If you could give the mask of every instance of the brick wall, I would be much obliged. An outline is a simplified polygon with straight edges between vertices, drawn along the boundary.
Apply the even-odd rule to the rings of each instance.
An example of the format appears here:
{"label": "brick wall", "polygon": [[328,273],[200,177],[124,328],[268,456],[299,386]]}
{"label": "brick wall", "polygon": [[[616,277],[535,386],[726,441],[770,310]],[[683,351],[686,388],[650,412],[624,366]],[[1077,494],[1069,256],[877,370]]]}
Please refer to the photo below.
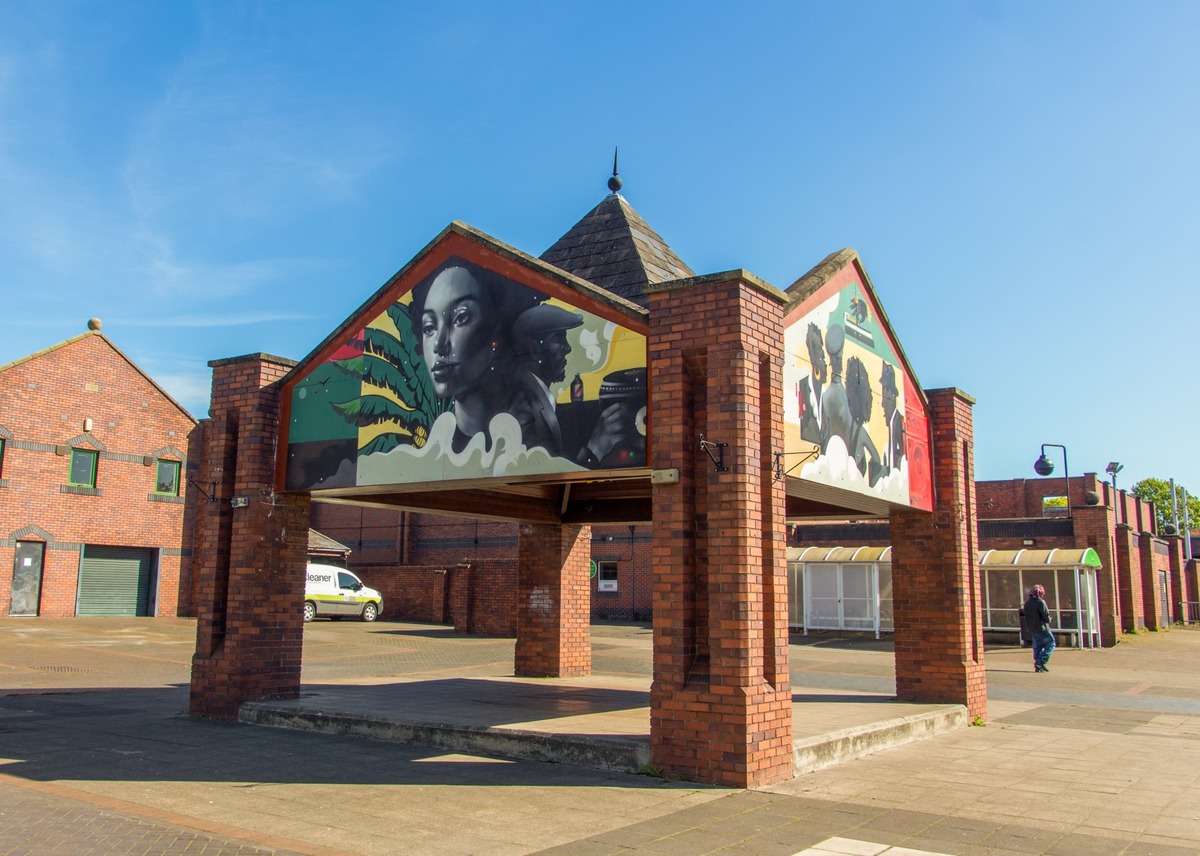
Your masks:
{"label": "brick wall", "polygon": [[[515,587],[518,546],[518,524],[470,520],[396,510],[315,502],[312,507],[312,527],[352,549],[346,564],[383,593],[386,587],[396,586],[395,612],[385,596],[384,618],[427,622],[430,612],[420,585],[408,580],[388,581],[399,568],[432,572],[469,564],[487,574],[499,574],[498,582]],[[598,579],[591,579],[591,617],[602,620],[650,620],[652,597],[651,532],[649,526],[594,526],[591,541],[591,559],[596,562],[615,561],[619,567],[617,592],[600,592]],[[515,617],[502,619],[477,615],[468,622],[473,626],[486,626],[490,635],[514,635]],[[515,606],[515,593],[505,592],[506,601]],[[494,571],[489,569],[492,563],[500,563]]]}
{"label": "brick wall", "polygon": [[[0,373],[0,436],[5,442],[0,465],[0,568],[13,569],[16,541],[33,541],[45,544],[40,616],[74,616],[84,545],[105,545],[151,549],[157,557],[156,615],[175,615],[188,582],[180,561],[191,545],[185,538],[185,506],[183,498],[155,494],[158,458],[181,462],[180,481],[186,483],[190,445],[197,422],[170,399],[99,332],[88,333],[13,364]],[[68,489],[71,446],[98,451],[95,490]],[[12,572],[0,573],[0,614],[8,614],[11,603]]]}
{"label": "brick wall", "polygon": [[1147,629],[1159,629],[1168,627],[1172,622],[1171,567],[1170,549],[1166,541],[1156,538],[1146,532],[1141,532],[1137,540],[1138,554],[1142,577],[1143,609]]}
{"label": "brick wall", "polygon": [[518,581],[517,560],[478,560],[451,568],[449,572],[450,613],[447,619],[458,632],[480,635],[512,637],[517,635],[517,611]]}
{"label": "brick wall", "polygon": [[[979,519],[1022,518],[1043,518],[1043,498],[1062,496],[1066,489],[1066,483],[1059,472],[1048,477],[1032,479],[1014,479],[999,481],[977,481],[976,486]],[[1129,525],[1137,532],[1147,531],[1158,533],[1152,504],[1122,490],[1114,491],[1109,483],[1099,480],[1095,472],[1069,477],[1071,508],[1088,507],[1087,492],[1093,492],[1100,496],[1100,503],[1115,508],[1118,520]],[[1052,459],[1054,450],[1047,450]]]}
{"label": "brick wall", "polygon": [[591,582],[591,614],[594,619],[611,620],[650,620],[652,611],[653,575],[652,570],[652,534],[649,526],[594,526],[592,532],[591,557],[594,562],[617,562],[617,591],[603,591],[599,590],[599,574]]}
{"label": "brick wall", "polygon": [[365,584],[380,591],[383,598],[383,607],[379,618],[387,620],[403,620],[434,623],[446,623],[449,610],[449,570],[444,568],[431,568],[423,566],[373,566],[370,571],[359,574]]}

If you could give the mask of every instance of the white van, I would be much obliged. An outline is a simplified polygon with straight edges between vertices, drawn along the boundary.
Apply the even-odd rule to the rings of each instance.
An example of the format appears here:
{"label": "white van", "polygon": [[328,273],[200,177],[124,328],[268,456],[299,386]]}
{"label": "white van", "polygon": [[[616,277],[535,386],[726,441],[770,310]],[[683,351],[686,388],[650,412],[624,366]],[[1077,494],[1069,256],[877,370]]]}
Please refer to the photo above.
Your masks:
{"label": "white van", "polygon": [[303,610],[303,621],[308,622],[318,617],[327,617],[336,619],[347,616],[359,617],[364,621],[373,621],[378,617],[382,603],[382,595],[376,590],[365,586],[355,574],[341,567],[311,563],[307,566],[306,589]]}

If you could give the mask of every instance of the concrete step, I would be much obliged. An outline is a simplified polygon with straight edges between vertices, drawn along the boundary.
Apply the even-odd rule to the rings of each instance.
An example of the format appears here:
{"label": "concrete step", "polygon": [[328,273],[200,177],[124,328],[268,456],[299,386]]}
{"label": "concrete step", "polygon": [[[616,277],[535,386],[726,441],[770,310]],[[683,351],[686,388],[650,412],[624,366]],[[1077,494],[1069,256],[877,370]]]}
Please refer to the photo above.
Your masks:
{"label": "concrete step", "polygon": [[960,705],[930,705],[928,710],[862,725],[836,730],[794,741],[793,756],[793,775],[799,776],[871,754],[878,751],[930,738],[940,734],[966,727],[969,723],[966,706]]}
{"label": "concrete step", "polygon": [[363,713],[331,711],[294,706],[284,702],[246,702],[239,709],[239,722],[341,735],[350,735],[400,743],[409,743],[436,748],[451,752],[567,764],[616,772],[638,773],[649,764],[650,754],[648,741],[616,736],[549,733],[503,727],[483,727],[440,723],[404,721]]}
{"label": "concrete step", "polygon": [[[359,737],[433,747],[450,752],[569,764],[615,772],[642,773],[650,764],[649,742],[645,737],[550,732],[499,726],[481,726],[407,720],[358,711],[323,708],[318,702],[302,700],[247,702],[240,707],[239,720],[244,723]],[[966,708],[960,705],[931,705],[927,710],[798,739],[794,743],[794,776],[799,776],[883,750],[965,727],[968,723]]]}

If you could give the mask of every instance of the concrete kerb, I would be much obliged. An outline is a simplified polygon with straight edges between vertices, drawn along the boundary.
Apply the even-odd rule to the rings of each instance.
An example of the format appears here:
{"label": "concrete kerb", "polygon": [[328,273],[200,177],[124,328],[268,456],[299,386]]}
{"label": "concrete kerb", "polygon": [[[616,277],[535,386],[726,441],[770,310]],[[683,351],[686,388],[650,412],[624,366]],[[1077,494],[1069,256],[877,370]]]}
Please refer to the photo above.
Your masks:
{"label": "concrete kerb", "polygon": [[793,741],[793,776],[799,776],[862,757],[886,749],[930,738],[968,726],[967,709],[962,705],[944,705],[928,711],[870,724],[851,727],[820,735]]}

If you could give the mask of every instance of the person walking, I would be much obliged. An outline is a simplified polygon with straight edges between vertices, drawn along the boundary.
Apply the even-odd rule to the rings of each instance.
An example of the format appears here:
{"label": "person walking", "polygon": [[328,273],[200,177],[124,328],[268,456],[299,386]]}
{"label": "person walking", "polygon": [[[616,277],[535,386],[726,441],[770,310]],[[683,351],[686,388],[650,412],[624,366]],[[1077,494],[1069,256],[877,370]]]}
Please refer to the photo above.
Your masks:
{"label": "person walking", "polygon": [[1047,605],[1044,599],[1045,591],[1043,585],[1035,585],[1030,590],[1022,611],[1022,615],[1026,631],[1032,642],[1035,672],[1048,672],[1048,661],[1056,646],[1053,634],[1050,630],[1050,619]]}

